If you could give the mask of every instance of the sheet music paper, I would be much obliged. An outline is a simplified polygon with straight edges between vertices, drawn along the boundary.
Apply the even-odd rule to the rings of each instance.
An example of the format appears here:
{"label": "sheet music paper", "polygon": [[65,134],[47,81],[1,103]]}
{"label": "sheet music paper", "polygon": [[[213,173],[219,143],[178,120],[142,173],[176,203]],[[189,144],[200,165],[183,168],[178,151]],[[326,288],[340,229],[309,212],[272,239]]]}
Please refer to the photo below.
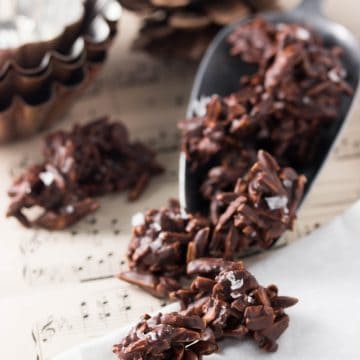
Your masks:
{"label": "sheet music paper", "polygon": [[[166,167],[166,173],[154,179],[140,200],[134,203],[128,203],[124,194],[113,195],[100,199],[101,209],[69,230],[58,232],[25,229],[13,219],[6,219],[3,215],[8,204],[6,192],[13,178],[29,164],[35,162],[40,158],[41,146],[41,136],[19,143],[0,148],[0,262],[1,266],[0,287],[0,333],[1,339],[0,354],[3,359],[27,359],[46,360],[74,345],[90,338],[103,335],[139,317],[142,313],[154,311],[167,304],[113,278],[126,264],[126,250],[130,235],[130,220],[133,213],[166,204],[168,197],[177,197],[177,168],[179,140],[176,122],[183,118],[196,67],[188,64],[173,62],[160,62],[130,51],[129,44],[136,31],[138,24],[134,16],[125,11],[119,36],[113,48],[108,62],[99,80],[76,105],[58,127],[69,128],[74,122],[83,122],[108,113],[126,123],[133,138],[141,139],[160,151],[159,161]],[[343,136],[300,212],[296,229],[291,238],[306,234],[330,220],[360,197],[360,124],[358,120],[360,109],[358,105]],[[344,24],[348,18],[352,29],[359,34],[360,28],[350,15],[355,5],[349,0],[341,3],[340,19]],[[331,0],[331,14],[337,20],[337,5]]]}
{"label": "sheet music paper", "polygon": [[[358,239],[360,232],[360,201],[357,201],[352,207],[325,226],[289,245],[272,253],[266,252],[251,258],[247,263],[249,270],[255,274],[260,283],[269,284],[276,278],[282,294],[296,295],[299,300],[297,305],[286,310],[290,317],[290,326],[279,340],[279,351],[271,355],[259,349],[255,342],[250,340],[227,339],[221,342],[219,352],[203,358],[207,360],[232,360],[236,359],[257,360],[310,360],[315,359],[320,360],[359,359],[360,352],[358,344],[358,324],[360,320],[360,312],[353,311],[360,301],[360,285],[358,278],[360,267],[358,256],[360,245]],[[54,360],[113,360],[112,346],[127,334],[133,323],[108,333],[104,336],[77,345],[56,356]],[[172,304],[161,310],[168,312],[178,310],[177,304]],[[344,319],[351,319],[340,331],[339,324],[344,324]],[[341,241],[341,247],[337,246]]]}

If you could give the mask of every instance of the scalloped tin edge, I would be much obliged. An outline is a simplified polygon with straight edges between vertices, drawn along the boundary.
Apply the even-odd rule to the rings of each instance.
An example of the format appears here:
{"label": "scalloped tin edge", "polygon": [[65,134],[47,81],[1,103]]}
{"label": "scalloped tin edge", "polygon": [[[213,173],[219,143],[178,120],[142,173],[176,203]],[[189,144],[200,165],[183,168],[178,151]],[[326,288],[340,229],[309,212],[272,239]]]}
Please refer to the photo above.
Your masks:
{"label": "scalloped tin edge", "polygon": [[[96,2],[92,4],[93,8],[88,11],[94,15],[89,23],[85,26],[84,34],[80,34],[80,30],[77,35],[75,30],[73,33],[73,44],[80,38],[82,38],[88,46],[95,46],[100,45],[106,41],[105,37],[95,37],[93,31],[91,34],[90,30],[95,28],[93,22],[100,22],[102,27],[107,26],[107,30],[103,30],[107,35],[107,39],[116,33],[116,26],[122,15],[122,6],[115,0],[109,0],[99,9],[96,8]],[[45,53],[40,62],[39,66],[32,68],[25,68],[19,65],[16,61],[12,60],[7,61],[2,67],[0,71],[0,82],[6,77],[7,73],[12,71],[18,73],[23,76],[27,76],[31,77],[39,74],[46,70],[45,68],[50,66],[55,61],[59,63],[71,63],[74,59],[73,53],[64,54],[54,50],[50,50]],[[85,21],[83,18],[79,27],[84,26]],[[36,43],[32,44],[27,44],[22,46],[34,45],[35,47]]]}
{"label": "scalloped tin edge", "polygon": [[[112,19],[108,22],[109,28],[108,36],[97,42],[92,41],[91,37],[87,38],[83,38],[85,45],[85,49],[78,61],[71,64],[61,64],[59,71],[67,67],[66,71],[71,72],[82,71],[83,75],[76,80],[72,82],[70,75],[70,80],[67,84],[60,81],[50,81],[53,75],[51,67],[45,68],[42,73],[36,76],[28,77],[24,76],[25,82],[28,87],[27,90],[30,94],[33,83],[38,92],[44,91],[37,83],[44,81],[47,93],[39,102],[28,101],[23,97],[18,94],[13,96],[8,106],[4,107],[0,112],[0,144],[5,144],[26,137],[33,135],[39,131],[47,128],[61,118],[66,111],[95,79],[100,71],[110,47],[117,32],[117,20]],[[118,17],[119,21],[121,17],[121,8],[119,5]]]}

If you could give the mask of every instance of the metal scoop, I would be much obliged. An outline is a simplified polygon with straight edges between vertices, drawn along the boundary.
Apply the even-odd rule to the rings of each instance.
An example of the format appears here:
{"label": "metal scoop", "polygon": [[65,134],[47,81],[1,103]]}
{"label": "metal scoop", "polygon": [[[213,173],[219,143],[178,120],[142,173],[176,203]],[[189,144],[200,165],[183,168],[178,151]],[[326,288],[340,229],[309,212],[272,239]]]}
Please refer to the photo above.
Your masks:
{"label": "metal scoop", "polygon": [[[326,46],[339,46],[344,49],[343,62],[348,74],[347,80],[355,90],[353,96],[344,98],[339,111],[339,117],[333,124],[326,137],[317,149],[317,153],[311,164],[301,171],[305,173],[308,179],[304,194],[304,199],[320,171],[337,139],[342,128],[349,116],[355,98],[359,90],[360,52],[360,46],[358,41],[352,33],[343,26],[326,19],[321,15],[321,6],[322,0],[305,0],[294,10],[287,12],[272,12],[262,13],[263,17],[272,23],[301,23],[306,24],[323,37]],[[249,22],[253,18],[247,18],[223,29],[212,42],[200,65],[193,87],[188,108],[187,116],[192,116],[192,103],[203,96],[209,96],[216,94],[223,96],[235,91],[239,88],[239,80],[241,76],[253,72],[254,66],[242,62],[237,58],[231,56],[229,52],[229,46],[226,39],[232,31],[240,25]],[[179,198],[183,209],[189,212],[206,212],[207,208],[199,192],[201,178],[203,174],[192,172],[183,151],[180,156],[179,183]]]}

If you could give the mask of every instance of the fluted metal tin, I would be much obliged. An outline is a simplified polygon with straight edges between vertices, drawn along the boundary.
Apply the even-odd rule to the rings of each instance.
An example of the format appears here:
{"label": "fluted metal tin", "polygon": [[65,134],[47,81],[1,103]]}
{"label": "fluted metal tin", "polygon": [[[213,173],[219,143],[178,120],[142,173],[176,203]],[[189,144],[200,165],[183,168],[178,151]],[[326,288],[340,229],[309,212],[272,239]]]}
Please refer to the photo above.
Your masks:
{"label": "fluted metal tin", "polygon": [[[34,67],[25,67],[14,58],[6,62],[0,71],[0,143],[5,143],[31,135],[47,127],[59,119],[80,94],[94,81],[106,58],[108,50],[117,31],[117,23],[121,16],[121,6],[114,0],[87,0],[84,4],[84,13],[80,28],[67,26],[64,30],[67,34],[63,39],[68,38],[69,42],[65,45],[63,40],[62,47],[49,50],[44,53],[38,65]],[[39,49],[36,44],[32,44],[32,52]],[[69,32],[71,27],[74,32]]]}

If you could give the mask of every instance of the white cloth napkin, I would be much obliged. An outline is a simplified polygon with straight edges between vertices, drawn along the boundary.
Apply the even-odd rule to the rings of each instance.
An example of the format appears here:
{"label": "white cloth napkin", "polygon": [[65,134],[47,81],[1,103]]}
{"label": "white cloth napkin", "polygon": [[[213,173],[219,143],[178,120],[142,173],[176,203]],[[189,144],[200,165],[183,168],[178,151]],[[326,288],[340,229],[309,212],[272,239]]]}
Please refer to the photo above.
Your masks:
{"label": "white cloth napkin", "polygon": [[[255,359],[280,360],[343,360],[360,360],[360,202],[357,202],[351,209],[328,225],[286,247],[259,255],[247,261],[248,267],[263,286],[274,283],[279,286],[280,294],[298,297],[300,302],[288,311],[290,318],[290,326],[279,340],[279,350],[273,354],[264,353],[257,348],[250,339],[243,341],[228,340],[221,343],[222,352],[205,358],[211,360]],[[126,328],[80,346],[56,357],[55,360],[115,360],[111,350],[113,345],[129,330]]]}

